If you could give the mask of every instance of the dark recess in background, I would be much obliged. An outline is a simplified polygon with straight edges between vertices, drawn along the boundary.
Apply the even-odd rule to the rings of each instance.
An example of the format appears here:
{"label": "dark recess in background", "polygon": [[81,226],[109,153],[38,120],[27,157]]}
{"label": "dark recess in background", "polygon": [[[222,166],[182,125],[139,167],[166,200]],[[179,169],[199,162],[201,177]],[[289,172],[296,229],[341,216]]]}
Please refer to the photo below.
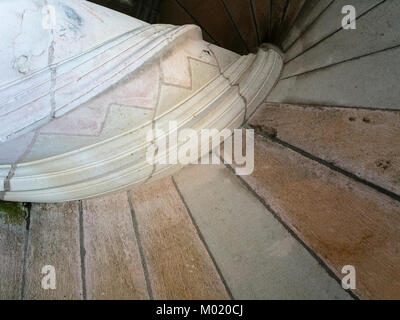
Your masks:
{"label": "dark recess in background", "polygon": [[121,12],[139,19],[153,24],[158,22],[160,12],[159,11],[160,2],[164,0],[89,0],[89,1],[112,9]]}
{"label": "dark recess in background", "polygon": [[199,25],[203,31],[203,36],[205,40],[241,54],[246,54],[250,52],[254,52],[259,45],[264,42],[270,42],[279,46],[295,21],[307,1],[307,8],[319,0],[90,0],[90,1],[124,13],[150,23],[166,23],[178,25],[189,24]]}

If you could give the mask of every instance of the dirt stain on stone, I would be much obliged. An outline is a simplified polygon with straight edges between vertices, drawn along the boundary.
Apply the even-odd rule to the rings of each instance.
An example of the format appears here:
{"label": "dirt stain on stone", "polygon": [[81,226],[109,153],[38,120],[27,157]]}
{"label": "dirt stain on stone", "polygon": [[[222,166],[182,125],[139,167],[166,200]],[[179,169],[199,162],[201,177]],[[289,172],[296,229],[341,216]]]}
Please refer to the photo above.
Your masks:
{"label": "dirt stain on stone", "polygon": [[375,163],[377,167],[382,169],[384,170],[388,169],[391,165],[391,161],[389,160],[377,160]]}
{"label": "dirt stain on stone", "polygon": [[75,10],[68,6],[64,5],[63,8],[65,14],[69,21],[69,26],[67,27],[71,30],[76,32],[82,25],[83,23],[81,16],[79,16]]}
{"label": "dirt stain on stone", "polygon": [[271,138],[276,138],[278,133],[276,128],[270,127],[263,125],[251,125],[251,126],[255,131],[267,136]]}

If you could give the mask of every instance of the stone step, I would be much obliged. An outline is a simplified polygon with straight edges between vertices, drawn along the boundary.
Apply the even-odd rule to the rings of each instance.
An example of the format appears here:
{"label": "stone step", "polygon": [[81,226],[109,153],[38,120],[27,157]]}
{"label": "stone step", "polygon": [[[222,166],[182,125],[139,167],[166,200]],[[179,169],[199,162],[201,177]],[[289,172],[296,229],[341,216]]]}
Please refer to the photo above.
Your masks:
{"label": "stone step", "polygon": [[199,165],[186,167],[173,177],[191,213],[235,299],[347,299],[351,298],[331,276],[322,268],[317,260],[294,238],[259,200],[255,195],[250,192],[237,176],[223,165]]}
{"label": "stone step", "polygon": [[118,194],[82,201],[82,229],[85,252],[84,259],[86,290],[87,299],[149,299],[143,267],[133,223],[127,193],[118,193]]}
{"label": "stone step", "polygon": [[24,257],[24,245],[26,237],[26,232],[27,224],[26,220],[27,216],[27,211],[23,208],[21,204],[13,203],[0,202],[0,300],[9,299],[15,300],[20,299],[22,287],[22,280]]}
{"label": "stone step", "polygon": [[361,298],[382,299],[400,299],[400,206],[399,202],[369,187],[332,170],[325,166],[266,138],[256,135],[255,142],[255,170],[251,175],[241,177],[245,182],[279,218],[335,273],[338,278],[344,277],[342,270],[343,266],[352,265],[356,270],[356,288],[353,292]]}
{"label": "stone step", "polygon": [[[0,214],[0,254],[1,260],[0,271],[1,299],[49,299],[53,300],[76,299],[230,299],[230,294],[227,290],[216,267],[196,229],[171,178],[167,178],[127,193],[119,193],[89,200],[50,204],[32,204],[28,226],[23,216],[21,221],[7,219]],[[43,288],[43,279],[49,279],[49,269],[43,270],[45,266],[54,267],[55,281],[55,288]]]}
{"label": "stone step", "polygon": [[393,143],[400,135],[400,112],[394,111],[368,110],[362,109],[319,106],[309,106],[278,104],[263,104],[249,121],[250,126],[262,131],[276,135],[278,139],[321,159],[400,196],[400,144]]}
{"label": "stone step", "polygon": [[[368,141],[361,132],[369,132],[374,147],[389,141],[394,133],[378,123],[395,123],[396,118],[384,112],[334,108],[328,110],[311,107],[264,105],[249,122],[263,132],[280,139],[268,139],[257,134],[255,141],[255,171],[249,176],[237,177],[225,166],[189,166],[174,176],[146,185],[127,193],[119,193],[100,198],[56,204],[33,204],[27,220],[0,217],[1,291],[2,299],[203,299],[352,299],[340,286],[343,265],[355,266],[357,288],[353,291],[360,299],[400,298],[400,204],[396,200],[317,161],[306,156],[308,152],[324,159],[324,154],[337,155],[337,160],[346,159],[346,150],[358,156],[352,164],[367,162],[374,149],[364,154],[362,148]],[[44,290],[42,268],[47,265],[55,266],[56,290]],[[304,150],[303,155],[290,149],[291,145]]]}
{"label": "stone step", "polygon": [[203,243],[171,178],[167,178],[145,186],[131,192],[134,213],[138,226],[138,232],[143,248],[144,258],[147,265],[153,298],[158,299],[230,299],[229,295],[212,260]]}
{"label": "stone step", "polygon": [[[24,289],[22,295],[23,299],[53,300],[72,299],[83,299],[83,290],[81,272],[80,240],[79,235],[79,201],[56,204],[33,204],[31,209],[29,233],[25,266],[25,271],[26,275],[23,281]],[[52,266],[55,273],[55,289],[43,289],[42,282],[46,275],[51,276],[49,270],[43,269],[46,266]],[[50,285],[51,281],[49,277],[49,282],[45,282]]]}

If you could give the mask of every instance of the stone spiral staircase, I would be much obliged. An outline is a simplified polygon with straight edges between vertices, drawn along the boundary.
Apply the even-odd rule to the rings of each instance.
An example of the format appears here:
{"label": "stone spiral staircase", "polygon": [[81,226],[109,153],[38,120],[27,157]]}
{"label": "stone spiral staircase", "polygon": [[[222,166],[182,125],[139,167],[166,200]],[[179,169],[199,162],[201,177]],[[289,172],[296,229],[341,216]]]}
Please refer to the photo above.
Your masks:
{"label": "stone spiral staircase", "polygon": [[[25,207],[3,203],[0,219],[0,299],[365,299],[400,299],[400,293],[400,122],[400,97],[398,81],[400,77],[400,3],[396,0],[353,0],[357,15],[357,30],[343,30],[341,9],[348,2],[343,0],[269,1],[222,1],[166,0],[161,2],[124,1],[115,8],[151,21],[158,20],[175,24],[195,23],[202,27],[205,39],[240,53],[247,53],[266,40],[275,43],[283,50],[285,63],[279,83],[244,126],[255,130],[255,170],[251,175],[239,177],[234,174],[235,165],[189,166],[172,176],[130,191],[94,199],[53,204],[30,204]],[[55,266],[58,287],[54,290],[42,290],[42,268],[45,264]],[[346,291],[341,288],[342,268],[347,265],[355,266],[357,289]],[[93,1],[110,7],[117,6],[116,1]]]}

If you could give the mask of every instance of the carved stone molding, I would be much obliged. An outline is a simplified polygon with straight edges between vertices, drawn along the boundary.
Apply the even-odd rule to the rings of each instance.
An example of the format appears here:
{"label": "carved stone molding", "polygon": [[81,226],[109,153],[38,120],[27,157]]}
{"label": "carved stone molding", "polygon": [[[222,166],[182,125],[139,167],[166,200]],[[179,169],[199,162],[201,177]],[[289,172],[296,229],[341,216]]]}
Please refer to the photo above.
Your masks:
{"label": "carved stone molding", "polygon": [[[12,37],[7,52],[0,54],[4,70],[0,76],[0,198],[11,201],[54,202],[86,198],[126,189],[169,174],[179,169],[181,165],[152,165],[146,159],[146,150],[154,141],[146,141],[149,130],[163,129],[167,135],[177,134],[168,130],[170,121],[176,122],[178,132],[186,128],[195,130],[237,128],[251,115],[268,94],[279,77],[282,67],[282,59],[279,52],[265,45],[255,54],[241,56],[205,42],[198,27],[193,25],[179,27],[168,25],[150,25],[127,16],[84,1],[23,1],[17,7],[7,3],[0,3],[0,12],[20,13],[19,29],[15,32],[17,38],[33,29],[49,39],[40,44],[28,41],[23,48],[12,47],[16,40]],[[44,30],[40,19],[44,5],[53,5],[56,13],[56,29]],[[120,22],[119,28],[109,28]],[[0,30],[1,35],[8,30]]]}

